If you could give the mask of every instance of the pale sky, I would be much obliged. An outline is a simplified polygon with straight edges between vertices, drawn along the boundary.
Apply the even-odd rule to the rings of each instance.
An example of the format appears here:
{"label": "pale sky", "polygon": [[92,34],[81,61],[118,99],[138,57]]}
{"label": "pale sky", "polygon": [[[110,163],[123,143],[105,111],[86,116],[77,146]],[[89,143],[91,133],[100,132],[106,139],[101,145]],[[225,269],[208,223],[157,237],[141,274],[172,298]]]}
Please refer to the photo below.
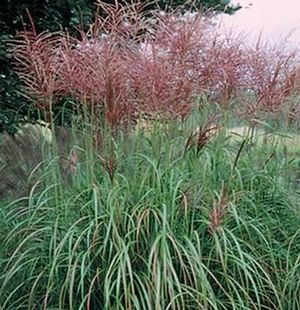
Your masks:
{"label": "pale sky", "polygon": [[226,27],[232,27],[238,31],[246,32],[252,39],[257,36],[260,31],[262,31],[264,36],[269,40],[275,40],[284,38],[290,35],[288,41],[291,46],[298,46],[300,49],[300,0],[232,0],[231,3],[239,3],[245,7],[238,11],[232,16],[222,15],[222,20]]}

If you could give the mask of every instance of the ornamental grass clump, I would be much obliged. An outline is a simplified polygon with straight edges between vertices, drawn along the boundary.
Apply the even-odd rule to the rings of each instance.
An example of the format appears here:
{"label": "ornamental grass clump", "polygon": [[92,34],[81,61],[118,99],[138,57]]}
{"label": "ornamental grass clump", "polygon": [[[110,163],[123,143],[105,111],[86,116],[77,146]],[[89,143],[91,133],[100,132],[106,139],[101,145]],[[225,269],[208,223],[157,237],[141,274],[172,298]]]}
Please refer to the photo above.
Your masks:
{"label": "ornamental grass clump", "polygon": [[[24,84],[24,90],[47,120],[54,135],[48,151],[45,142],[32,143],[24,138],[16,143],[9,141],[3,147],[6,165],[3,169],[25,183],[24,189],[18,182],[6,184],[22,189],[22,195],[8,191],[17,198],[0,204],[0,308],[5,310],[38,309],[136,309],[275,310],[300,310],[299,252],[300,248],[298,193],[294,180],[299,169],[297,158],[277,146],[280,140],[254,143],[261,131],[237,124],[234,116],[258,117],[261,111],[279,113],[290,96],[298,93],[292,54],[281,53],[259,44],[253,50],[238,37],[220,35],[201,13],[173,11],[164,14],[154,11],[143,13],[141,2],[125,6],[118,3],[109,6],[98,0],[98,14],[89,32],[76,37],[62,32],[37,34],[34,29],[20,33],[14,47],[16,70]],[[55,126],[55,109],[66,97],[72,104],[72,123],[65,134]],[[155,120],[150,130],[129,131],[125,125],[140,121],[145,116]],[[239,134],[240,139],[231,139],[229,131],[238,134],[236,128],[247,128],[246,133]]]}
{"label": "ornamental grass clump", "polygon": [[279,112],[287,102],[288,97],[298,92],[295,64],[295,52],[284,52],[280,46],[273,46],[258,42],[255,48],[247,45],[242,35],[221,34],[209,19],[200,12],[174,10],[163,14],[158,11],[147,11],[141,2],[123,5],[118,3],[108,4],[98,1],[98,13],[95,17],[95,22],[85,34],[82,30],[76,38],[63,32],[37,34],[34,28],[21,32],[14,44],[14,51],[16,70],[24,84],[26,94],[35,101],[37,108],[46,111],[49,119],[54,106],[62,98],[74,98],[74,110],[79,111],[86,109],[95,113],[95,120],[99,119],[99,113],[113,127],[132,120],[142,113],[160,114],[168,118],[184,119],[191,111],[196,104],[197,98],[206,96],[224,106],[229,106],[233,101],[241,103],[237,108],[238,115],[254,114],[258,111]]}
{"label": "ornamental grass clump", "polygon": [[25,30],[19,33],[14,45],[13,49],[15,69],[23,84],[25,95],[34,102],[34,107],[45,114],[46,121],[52,122],[52,112],[53,104],[60,98],[61,92],[59,74],[58,76],[59,68],[58,53],[60,49],[62,37],[62,33],[53,33],[45,32],[38,34],[36,31],[32,22],[32,30]]}
{"label": "ornamental grass clump", "polygon": [[[264,144],[262,149],[237,145],[228,145],[229,141],[221,137],[221,133],[201,146],[196,152],[185,152],[185,143],[191,128],[173,128],[172,135],[166,130],[158,129],[145,139],[142,135],[106,134],[106,140],[113,141],[114,149],[107,151],[107,156],[101,156],[94,150],[95,156],[90,157],[89,150],[80,149],[87,154],[78,159],[71,152],[70,165],[75,163],[76,169],[72,182],[67,186],[56,179],[52,180],[46,175],[40,178],[46,184],[42,191],[31,190],[26,200],[16,200],[0,205],[0,307],[6,310],[37,309],[158,309],[214,309],[298,310],[300,305],[299,252],[300,248],[298,195],[290,185],[289,173],[297,167],[296,162],[284,160],[276,154],[271,157]],[[205,127],[205,121],[200,113],[197,124]],[[54,169],[59,169],[53,162],[48,164]],[[188,118],[184,124],[194,121]],[[91,166],[95,170],[91,176]]]}
{"label": "ornamental grass clump", "polygon": [[248,103],[248,113],[253,114],[261,112],[279,113],[287,108],[284,106],[289,104],[288,99],[293,95],[299,93],[299,88],[297,85],[298,78],[296,72],[296,57],[297,55],[295,51],[290,52],[286,52],[284,42],[282,42],[276,46],[258,41],[256,47],[249,50],[247,62],[249,63],[247,74],[245,77],[245,84],[250,86],[249,91],[254,95]]}
{"label": "ornamental grass clump", "polygon": [[[72,140],[70,129],[59,127],[53,133],[46,125],[32,124],[25,124],[19,128],[16,134],[12,136],[6,133],[2,135],[2,140],[0,146],[0,199],[13,200],[11,199],[22,198],[27,199],[31,192],[42,192],[47,183],[46,179],[54,181],[55,179],[51,170],[56,171],[56,180],[60,181],[66,185],[70,183],[72,177],[76,172],[78,159],[76,147],[79,145]],[[57,164],[57,169],[52,168]]]}

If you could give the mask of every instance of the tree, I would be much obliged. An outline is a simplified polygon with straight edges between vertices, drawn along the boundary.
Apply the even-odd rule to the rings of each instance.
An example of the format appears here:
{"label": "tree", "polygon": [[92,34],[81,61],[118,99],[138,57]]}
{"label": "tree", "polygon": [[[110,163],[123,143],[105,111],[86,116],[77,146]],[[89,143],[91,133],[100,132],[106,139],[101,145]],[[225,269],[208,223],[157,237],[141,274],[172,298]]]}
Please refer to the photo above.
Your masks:
{"label": "tree", "polygon": [[238,5],[231,5],[230,2],[232,0],[197,0],[193,1],[179,0],[160,0],[159,2],[159,6],[164,9],[167,7],[175,8],[179,6],[191,5],[197,8],[203,9],[205,11],[210,10],[208,11],[213,11],[218,13],[222,12],[224,13],[231,14],[233,13],[241,7]]}

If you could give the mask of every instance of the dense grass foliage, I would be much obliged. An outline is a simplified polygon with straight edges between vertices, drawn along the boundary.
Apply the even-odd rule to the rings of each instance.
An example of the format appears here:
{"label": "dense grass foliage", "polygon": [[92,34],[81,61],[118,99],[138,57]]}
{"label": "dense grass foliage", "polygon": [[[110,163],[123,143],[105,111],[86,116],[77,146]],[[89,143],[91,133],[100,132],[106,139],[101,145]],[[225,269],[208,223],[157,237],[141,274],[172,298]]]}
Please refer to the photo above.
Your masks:
{"label": "dense grass foliage", "polygon": [[[0,305],[4,310],[27,309],[231,309],[300,309],[299,253],[300,247],[298,195],[296,172],[299,164],[296,158],[297,148],[283,156],[285,149],[280,147],[278,139],[262,144],[256,141],[258,135],[249,131],[242,136],[222,128],[214,135],[208,136],[204,144],[197,144],[208,132],[191,133],[197,126],[206,124],[202,116],[193,116],[183,123],[176,122],[152,124],[151,130],[137,128],[127,132],[106,130],[104,148],[96,152],[88,138],[88,126],[80,132],[87,140],[78,139],[79,134],[73,134],[69,144],[77,154],[69,168],[70,178],[64,181],[55,147],[50,147],[51,158],[44,170],[44,177],[39,174],[39,186],[34,186],[27,197],[2,205],[0,223],[0,254],[1,286]],[[189,136],[191,141],[186,148]]]}
{"label": "dense grass foliage", "polygon": [[[66,29],[74,35],[79,33],[74,28],[89,29],[94,17],[96,8],[94,0],[74,0],[76,1],[64,0],[51,1],[45,0],[24,0],[20,1],[10,0],[1,0],[0,5],[0,99],[1,103],[0,110],[0,132],[6,131],[15,132],[15,126],[29,116],[33,119],[38,119],[38,115],[29,106],[30,101],[25,98],[20,91],[20,82],[13,69],[11,56],[8,41],[16,37],[16,33],[23,30],[30,25],[29,13],[35,23],[35,26],[38,31],[56,31],[60,29]],[[184,1],[180,0],[142,1],[124,1],[118,0],[119,5],[132,2],[136,3],[141,2],[144,6],[144,11],[156,8],[162,10],[167,10],[167,6],[175,8],[184,4],[190,7],[200,8],[211,13],[217,11],[231,14],[241,7],[219,0]],[[97,2],[108,3],[116,3],[116,0],[106,0]]]}
{"label": "dense grass foliage", "polygon": [[[146,16],[138,5],[108,5],[98,0],[99,15],[88,33],[81,33],[81,39],[62,33],[37,33],[32,21],[32,29],[21,33],[13,47],[16,70],[23,83],[26,94],[34,103],[37,112],[46,121],[39,126],[27,125],[14,136],[3,135],[0,147],[0,245],[0,310],[36,309],[59,310],[129,309],[278,310],[300,310],[299,154],[300,148],[298,127],[299,105],[299,71],[296,66],[297,54],[259,42],[255,47],[246,46],[242,38],[219,35],[208,20],[201,13],[174,11],[166,13],[154,11]],[[61,112],[61,121],[57,122],[56,108],[63,101],[68,113]]]}
{"label": "dense grass foliage", "polygon": [[109,5],[98,2],[99,14],[89,32],[81,32],[80,40],[63,32],[52,33],[48,32],[38,33],[33,24],[31,30],[21,32],[13,46],[16,71],[24,85],[27,96],[32,100],[36,109],[40,110],[48,122],[55,122],[54,108],[64,101],[72,99],[71,110],[78,112],[88,108],[94,112],[104,114],[107,122],[113,127],[134,119],[142,113],[155,113],[167,118],[185,118],[193,108],[197,99],[203,96],[208,96],[211,102],[217,102],[225,107],[237,102],[237,113],[239,117],[251,116],[260,117],[266,112],[277,113],[286,111],[287,118],[292,119],[298,116],[300,110],[296,100],[290,101],[291,96],[299,94],[299,73],[296,64],[296,53],[285,49],[283,45],[273,46],[259,40],[256,46],[248,46],[242,35],[222,34],[213,26],[213,22],[200,12],[175,10],[167,13],[159,11],[143,12],[143,6],[135,4],[124,6],[119,4]]}

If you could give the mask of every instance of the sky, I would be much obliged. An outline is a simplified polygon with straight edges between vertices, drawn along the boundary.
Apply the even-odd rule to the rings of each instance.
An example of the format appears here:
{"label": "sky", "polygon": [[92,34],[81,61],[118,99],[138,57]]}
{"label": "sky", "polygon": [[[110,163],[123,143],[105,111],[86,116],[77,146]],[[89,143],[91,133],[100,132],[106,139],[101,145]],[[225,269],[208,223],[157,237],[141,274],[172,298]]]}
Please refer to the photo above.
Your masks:
{"label": "sky", "polygon": [[236,12],[233,16],[229,16],[222,14],[222,23],[228,28],[233,27],[236,31],[245,32],[250,40],[255,40],[260,32],[262,32],[263,37],[271,41],[277,41],[288,37],[287,42],[292,47],[298,46],[300,49],[300,0],[231,0],[232,4],[240,3],[243,7],[242,9]]}

